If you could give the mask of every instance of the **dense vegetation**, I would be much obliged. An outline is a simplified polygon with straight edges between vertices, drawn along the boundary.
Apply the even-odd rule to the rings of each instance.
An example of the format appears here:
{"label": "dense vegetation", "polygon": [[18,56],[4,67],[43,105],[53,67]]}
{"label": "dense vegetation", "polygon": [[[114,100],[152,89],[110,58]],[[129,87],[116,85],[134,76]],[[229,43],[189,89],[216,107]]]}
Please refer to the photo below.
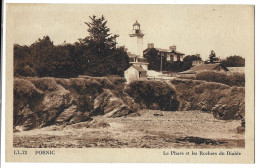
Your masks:
{"label": "dense vegetation", "polygon": [[41,40],[40,38],[34,43],[28,46],[23,46],[16,44],[14,46],[14,76],[32,76],[47,77],[45,76],[54,77],[75,77],[81,74],[84,74],[92,76],[123,75],[124,70],[128,68],[129,64],[127,53],[122,49],[117,49],[115,39],[120,35],[111,35],[110,30],[106,25],[107,22],[103,16],[99,19],[94,16],[90,18],[92,22],[85,23],[88,27],[89,35],[86,37],[73,44],[66,43],[59,45],[54,45],[49,36],[44,36]]}
{"label": "dense vegetation", "polygon": [[[201,60],[201,57],[198,55],[188,55],[184,57],[183,62],[179,61],[170,63],[172,62],[167,61],[165,56],[162,57],[162,70],[165,71],[179,72],[187,70],[191,68],[192,66],[192,61],[199,60]],[[146,52],[145,52],[144,56],[147,60],[149,63],[149,69],[153,70],[160,71],[161,63],[161,58],[158,51],[154,48],[153,48]]]}
{"label": "dense vegetation", "polygon": [[228,74],[224,72],[212,71],[201,71],[203,72],[198,72],[196,75],[196,79],[199,80],[204,80],[210,82],[216,82],[225,84],[231,86],[245,86],[245,74],[243,73],[236,73]]}
{"label": "dense vegetation", "polygon": [[[100,19],[93,15],[90,22],[85,22],[88,28],[87,30],[89,35],[75,43],[71,44],[65,42],[59,45],[54,45],[49,36],[44,36],[41,40],[40,38],[31,45],[24,45],[14,44],[14,76],[28,76],[51,77],[65,77],[63,78],[74,77],[83,74],[91,76],[99,76],[116,75],[123,76],[123,72],[129,67],[129,59],[126,51],[122,48],[116,48],[116,39],[120,35],[112,35],[109,28],[106,26],[107,22],[103,16]],[[192,67],[192,62],[196,60],[201,60],[200,54],[188,55],[184,57],[183,61],[171,62],[167,61],[166,57],[162,57],[162,70],[164,71],[179,72],[187,70]],[[149,69],[152,70],[160,71],[161,67],[161,58],[158,51],[154,48],[143,54],[149,63]],[[222,61],[223,66],[230,67],[241,67],[245,66],[245,59],[239,56],[230,56]],[[213,63],[216,58],[214,51],[209,58]]]}
{"label": "dense vegetation", "polygon": [[[184,61],[171,62],[167,61],[165,56],[162,57],[162,61],[158,50],[155,48],[151,48],[153,49],[146,49],[145,52],[144,57],[146,58],[149,63],[149,69],[153,70],[160,71],[161,65],[161,60],[162,62],[162,71],[167,71],[178,72],[185,71],[191,68],[192,66],[192,62],[198,60],[202,60],[199,54],[193,55],[186,55],[183,60]],[[211,63],[220,62],[223,66],[228,67],[244,67],[245,65],[245,60],[243,57],[239,56],[230,56],[223,60],[222,61],[217,58],[215,53],[212,49],[210,56],[209,54],[209,60],[205,61],[205,63]]]}
{"label": "dense vegetation", "polygon": [[222,61],[222,64],[227,67],[244,67],[245,65],[245,58],[243,58],[240,56],[233,55],[235,56],[230,56],[226,58],[226,59]]}
{"label": "dense vegetation", "polygon": [[141,105],[144,105],[145,108],[152,109],[157,109],[169,111],[175,111],[177,110],[179,106],[179,102],[176,98],[176,91],[166,83],[159,81],[136,81],[132,82],[128,85],[127,86],[125,90],[135,101]]}
{"label": "dense vegetation", "polygon": [[175,86],[180,101],[179,110],[185,111],[186,110],[200,110],[204,111],[213,112],[214,117],[227,120],[234,119],[243,119],[245,115],[245,87],[233,86],[229,86],[225,84],[214,82],[201,81],[197,80],[181,79],[175,79],[170,82]]}

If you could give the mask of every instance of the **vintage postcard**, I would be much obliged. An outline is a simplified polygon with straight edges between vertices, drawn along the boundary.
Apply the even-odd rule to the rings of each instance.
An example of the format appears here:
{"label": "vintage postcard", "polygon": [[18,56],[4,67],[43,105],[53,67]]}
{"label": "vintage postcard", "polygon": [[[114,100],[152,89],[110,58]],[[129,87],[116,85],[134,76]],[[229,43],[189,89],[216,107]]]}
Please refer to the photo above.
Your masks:
{"label": "vintage postcard", "polygon": [[5,156],[7,162],[95,162],[174,163],[254,163],[254,5],[148,5],[84,4],[13,4],[6,4],[6,67]]}

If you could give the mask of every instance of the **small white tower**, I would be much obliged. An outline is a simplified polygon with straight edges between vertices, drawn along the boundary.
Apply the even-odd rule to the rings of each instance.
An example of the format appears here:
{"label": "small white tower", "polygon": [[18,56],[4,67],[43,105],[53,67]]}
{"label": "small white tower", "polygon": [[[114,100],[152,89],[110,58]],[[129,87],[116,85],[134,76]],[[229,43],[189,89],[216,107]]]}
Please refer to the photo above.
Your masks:
{"label": "small white tower", "polygon": [[143,56],[143,38],[144,34],[142,33],[140,28],[140,24],[136,21],[133,25],[133,27],[132,34],[129,35],[132,40],[131,51],[131,53],[135,56],[131,58],[130,59],[130,64],[132,64],[137,67],[141,67],[145,70],[148,70],[148,64],[146,60]]}
{"label": "small white tower", "polygon": [[148,64],[146,58],[143,57],[143,38],[144,34],[142,33],[140,28],[140,24],[136,21],[133,25],[133,27],[132,34],[129,35],[132,40],[131,39],[132,42],[130,46],[129,46],[131,53],[130,52],[128,53],[129,59],[129,63],[132,64],[128,69],[124,71],[124,75],[126,79],[127,83],[128,83],[135,80],[147,80],[147,76]]}
{"label": "small white tower", "polygon": [[136,54],[139,58],[143,58],[143,38],[144,34],[142,33],[140,28],[140,24],[136,21],[133,25],[133,27],[132,34],[128,35],[133,39],[133,43],[135,43],[131,45],[133,45],[133,54]]}

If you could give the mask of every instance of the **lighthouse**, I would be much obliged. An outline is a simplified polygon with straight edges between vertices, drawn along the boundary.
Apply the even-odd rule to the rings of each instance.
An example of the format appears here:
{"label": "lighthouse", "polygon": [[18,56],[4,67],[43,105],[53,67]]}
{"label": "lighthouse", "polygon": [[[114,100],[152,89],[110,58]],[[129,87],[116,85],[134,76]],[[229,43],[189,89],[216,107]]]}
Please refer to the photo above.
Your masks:
{"label": "lighthouse", "polygon": [[146,60],[143,56],[143,40],[144,34],[142,33],[140,24],[136,21],[133,25],[132,33],[130,34],[129,35],[131,39],[131,47],[130,64],[132,64],[138,67],[140,67],[146,70],[148,70],[148,64]]}
{"label": "lighthouse", "polygon": [[131,49],[131,53],[128,53],[129,59],[129,63],[132,64],[126,71],[125,69],[124,75],[126,79],[127,83],[128,83],[135,80],[147,80],[147,76],[148,64],[146,58],[143,57],[143,39],[144,35],[141,30],[140,27],[140,25],[137,21],[133,24],[133,28],[131,34],[129,34],[129,35],[131,39],[131,46],[128,47]]}
{"label": "lighthouse", "polygon": [[132,50],[133,54],[135,54],[139,56],[139,58],[143,58],[143,38],[144,34],[142,33],[140,28],[140,24],[136,21],[133,25],[133,29],[131,34],[128,35],[132,38],[132,44],[133,42],[132,47],[133,47]]}

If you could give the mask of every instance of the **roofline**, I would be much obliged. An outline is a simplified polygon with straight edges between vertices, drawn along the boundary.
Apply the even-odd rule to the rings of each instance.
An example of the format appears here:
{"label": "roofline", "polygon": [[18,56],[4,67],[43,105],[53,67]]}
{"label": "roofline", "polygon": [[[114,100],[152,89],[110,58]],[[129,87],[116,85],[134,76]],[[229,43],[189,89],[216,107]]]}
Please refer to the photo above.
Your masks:
{"label": "roofline", "polygon": [[227,71],[229,71],[229,69],[221,64],[220,64],[215,67],[215,68],[219,66],[221,66],[223,68]]}
{"label": "roofline", "polygon": [[142,69],[143,70],[139,71],[136,66],[132,65],[129,67],[132,67],[139,72],[148,72],[146,70],[141,67],[138,67]]}
{"label": "roofline", "polygon": [[144,64],[148,65],[150,63],[144,62],[128,62],[131,64]]}
{"label": "roofline", "polygon": [[140,33],[136,34],[129,34],[130,38],[131,37],[139,36],[142,37],[146,34]]}

